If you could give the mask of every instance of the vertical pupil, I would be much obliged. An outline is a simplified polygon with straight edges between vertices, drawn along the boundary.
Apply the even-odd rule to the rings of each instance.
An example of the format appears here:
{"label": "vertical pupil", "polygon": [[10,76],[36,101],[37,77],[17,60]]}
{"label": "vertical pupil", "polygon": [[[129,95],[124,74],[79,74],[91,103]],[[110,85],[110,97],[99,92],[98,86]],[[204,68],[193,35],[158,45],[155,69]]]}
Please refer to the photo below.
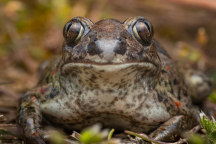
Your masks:
{"label": "vertical pupil", "polygon": [[147,27],[150,33],[150,27],[148,23],[146,22],[144,22]]}
{"label": "vertical pupil", "polygon": [[68,32],[72,24],[73,23],[69,23],[66,30]]}

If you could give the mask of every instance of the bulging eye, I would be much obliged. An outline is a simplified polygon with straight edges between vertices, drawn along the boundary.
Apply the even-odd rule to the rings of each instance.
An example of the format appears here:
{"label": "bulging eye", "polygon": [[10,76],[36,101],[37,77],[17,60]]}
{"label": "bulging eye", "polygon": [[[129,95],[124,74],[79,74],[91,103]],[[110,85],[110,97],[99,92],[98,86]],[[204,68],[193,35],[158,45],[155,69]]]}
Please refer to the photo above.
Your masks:
{"label": "bulging eye", "polygon": [[139,41],[144,45],[150,45],[151,43],[151,42],[153,35],[154,31],[153,33],[153,28],[150,22],[146,21],[148,20],[139,19],[134,25],[133,27],[133,31],[134,35],[137,39]]}
{"label": "bulging eye", "polygon": [[72,46],[79,42],[80,39],[89,32],[90,29],[93,24],[89,19],[82,17],[77,17],[70,20],[70,21],[66,23],[63,30],[63,34],[65,41],[68,46]]}
{"label": "bulging eye", "polygon": [[146,46],[149,46],[151,43],[154,32],[152,24],[146,19],[142,17],[141,17],[137,16],[139,17],[134,17],[127,19],[124,23],[125,26],[129,33],[135,37],[140,43]]}

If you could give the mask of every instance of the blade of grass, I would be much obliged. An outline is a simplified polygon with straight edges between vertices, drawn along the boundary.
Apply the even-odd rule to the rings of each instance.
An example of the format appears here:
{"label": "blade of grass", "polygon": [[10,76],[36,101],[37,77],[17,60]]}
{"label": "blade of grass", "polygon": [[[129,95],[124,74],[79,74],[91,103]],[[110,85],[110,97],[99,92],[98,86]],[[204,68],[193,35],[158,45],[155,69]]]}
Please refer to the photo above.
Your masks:
{"label": "blade of grass", "polygon": [[110,141],[110,139],[111,139],[113,134],[115,130],[116,129],[112,129],[109,133],[108,135],[108,139],[106,140]]}

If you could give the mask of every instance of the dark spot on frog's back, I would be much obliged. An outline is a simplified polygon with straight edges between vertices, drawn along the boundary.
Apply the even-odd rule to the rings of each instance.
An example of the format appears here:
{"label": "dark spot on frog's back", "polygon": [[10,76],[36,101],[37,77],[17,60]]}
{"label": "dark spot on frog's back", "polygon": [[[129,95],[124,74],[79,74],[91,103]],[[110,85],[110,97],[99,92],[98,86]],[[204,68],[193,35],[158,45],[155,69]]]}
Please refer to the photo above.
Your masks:
{"label": "dark spot on frog's back", "polygon": [[173,81],[174,85],[178,85],[179,83],[177,79],[175,77]]}
{"label": "dark spot on frog's back", "polygon": [[114,92],[114,90],[113,90],[109,88],[108,87],[107,92],[110,93]]}
{"label": "dark spot on frog's back", "polygon": [[164,74],[168,72],[162,69],[161,72]]}

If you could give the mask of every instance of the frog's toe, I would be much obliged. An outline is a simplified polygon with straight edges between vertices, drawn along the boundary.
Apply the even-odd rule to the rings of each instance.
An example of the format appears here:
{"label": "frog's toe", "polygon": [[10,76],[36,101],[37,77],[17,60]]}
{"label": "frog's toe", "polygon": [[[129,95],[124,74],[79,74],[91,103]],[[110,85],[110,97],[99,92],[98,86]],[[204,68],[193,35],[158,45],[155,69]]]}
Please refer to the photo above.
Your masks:
{"label": "frog's toe", "polygon": [[29,144],[46,144],[44,140],[40,137],[35,135],[33,135],[29,137],[26,142]]}
{"label": "frog's toe", "polygon": [[37,128],[34,130],[29,131],[29,129],[27,128],[25,129],[24,138],[27,144],[46,144],[45,141],[47,141],[48,137],[47,139],[47,133],[41,129]]}

